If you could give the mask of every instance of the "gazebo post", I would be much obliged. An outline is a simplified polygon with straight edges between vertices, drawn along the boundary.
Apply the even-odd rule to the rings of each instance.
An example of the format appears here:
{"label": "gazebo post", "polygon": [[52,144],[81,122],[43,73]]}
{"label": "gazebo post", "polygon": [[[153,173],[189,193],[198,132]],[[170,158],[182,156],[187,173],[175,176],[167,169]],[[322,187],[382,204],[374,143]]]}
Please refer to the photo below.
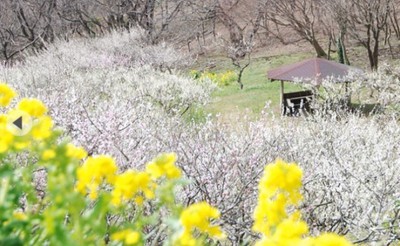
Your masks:
{"label": "gazebo post", "polygon": [[280,101],[280,105],[281,115],[284,115],[285,111],[284,113],[284,82],[285,81],[281,80],[281,86]]}

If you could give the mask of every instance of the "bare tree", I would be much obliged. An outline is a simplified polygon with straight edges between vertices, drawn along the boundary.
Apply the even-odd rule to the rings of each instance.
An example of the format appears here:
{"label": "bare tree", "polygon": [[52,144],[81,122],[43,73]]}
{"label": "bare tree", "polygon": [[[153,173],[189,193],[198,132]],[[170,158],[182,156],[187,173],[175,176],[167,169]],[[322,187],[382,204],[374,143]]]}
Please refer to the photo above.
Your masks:
{"label": "bare tree", "polygon": [[317,39],[317,24],[320,19],[320,1],[311,0],[269,0],[266,6],[267,13],[266,18],[275,24],[277,33],[275,36],[279,36],[281,40],[285,40],[285,38],[281,36],[279,28],[287,28],[294,31],[303,39],[309,42],[313,47],[318,57],[326,57],[327,55],[323,48],[321,46]]}
{"label": "bare tree", "polygon": [[382,38],[382,34],[389,24],[392,0],[355,0],[350,2],[343,2],[345,8],[349,10],[348,20],[349,24],[348,27],[349,35],[355,39],[367,50],[371,70],[376,70],[378,67],[378,63],[380,43]]}
{"label": "bare tree", "polygon": [[[181,30],[182,31],[175,33],[182,37],[175,37],[180,39],[180,41],[185,42],[185,45],[187,45],[189,51],[193,50],[191,44],[194,40],[198,45],[200,53],[203,54],[204,52],[204,46],[206,45],[208,36],[211,35],[214,41],[216,38],[216,26],[217,22],[216,7],[216,1],[210,0],[206,1],[191,1],[185,9],[185,13],[180,17],[180,23]],[[178,28],[174,28],[175,31]]]}
{"label": "bare tree", "polygon": [[396,36],[396,38],[400,40],[400,29],[399,18],[398,14],[400,10],[400,2],[397,0],[396,1],[392,1],[390,10],[391,10],[389,17],[390,19],[390,23],[394,32]]}
{"label": "bare tree", "polygon": [[54,41],[56,37],[67,38],[78,35],[91,37],[102,35],[104,31],[119,28],[124,28],[128,29],[134,26],[138,26],[145,30],[150,43],[157,43],[186,29],[180,27],[185,26],[184,17],[188,15],[184,12],[194,2],[190,0],[100,0],[94,1],[76,0],[5,0],[0,2],[0,51],[2,59],[9,60],[26,49],[42,49],[46,43]]}
{"label": "bare tree", "polygon": [[15,1],[7,0],[0,2],[1,15],[0,19],[1,23],[0,28],[0,39],[2,55],[5,60],[9,60],[22,51],[30,47],[38,48],[42,48],[46,42],[52,42],[56,36],[52,24],[56,3],[55,5],[55,0],[33,1],[25,0],[27,1],[17,0]]}
{"label": "bare tree", "polygon": [[156,43],[162,39],[162,35],[167,32],[170,25],[177,17],[183,9],[190,1],[182,0],[106,0],[102,5],[104,8],[106,22],[109,28],[129,28],[133,26],[138,26],[145,30],[151,43]]}
{"label": "bare tree", "polygon": [[[232,63],[237,69],[237,75],[238,73],[237,81],[239,84],[241,89],[243,89],[242,76],[245,69],[250,65],[251,59],[251,54],[253,49],[255,37],[259,29],[262,18],[264,14],[265,1],[259,1],[257,7],[257,14],[248,15],[246,19],[239,18],[233,11],[235,7],[239,4],[240,0],[232,2],[234,3],[230,5],[221,5],[218,1],[217,10],[217,16],[223,25],[227,30],[229,34],[229,40],[225,40],[225,46],[227,50],[228,57],[231,59]],[[241,26],[239,20],[242,20],[243,24]]]}
{"label": "bare tree", "polygon": [[0,3],[0,13],[1,11],[0,20],[0,49],[2,57],[7,60],[14,56],[15,48],[12,46],[15,46],[16,33],[19,28],[18,27],[15,21],[11,21],[14,17],[12,12],[8,11],[11,7],[11,2],[9,1],[4,1]]}
{"label": "bare tree", "polygon": [[101,13],[97,5],[91,2],[80,0],[17,0],[6,0],[0,2],[1,15],[0,18],[0,41],[2,58],[7,61],[17,57],[18,54],[27,49],[33,49],[37,50],[45,47],[47,43],[51,43],[57,38],[67,38],[76,34],[81,35],[96,36],[103,28],[103,24],[95,17]]}
{"label": "bare tree", "polygon": [[346,42],[346,38],[348,31],[348,20],[349,10],[345,7],[344,0],[327,0],[320,3],[325,7],[321,9],[322,16],[321,20],[324,28],[324,34],[329,37],[328,58],[330,60],[331,43],[336,43],[337,50],[338,54],[338,59],[340,63],[346,64],[350,64],[347,54]]}
{"label": "bare tree", "polygon": [[102,14],[101,4],[94,4],[93,2],[80,0],[58,0],[57,9],[57,17],[59,17],[54,25],[58,27],[62,31],[61,35],[67,38],[72,35],[77,34],[80,36],[88,36],[93,37],[104,33],[105,23],[100,20],[97,16]]}

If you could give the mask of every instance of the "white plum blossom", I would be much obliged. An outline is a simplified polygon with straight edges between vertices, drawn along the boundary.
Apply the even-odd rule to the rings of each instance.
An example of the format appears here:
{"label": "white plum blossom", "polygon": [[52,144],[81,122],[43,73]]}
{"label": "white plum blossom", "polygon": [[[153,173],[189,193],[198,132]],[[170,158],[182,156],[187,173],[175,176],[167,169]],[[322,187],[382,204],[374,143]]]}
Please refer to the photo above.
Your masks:
{"label": "white plum blossom", "polygon": [[[279,157],[287,161],[299,163],[304,172],[304,201],[301,207],[304,217],[310,225],[311,233],[316,234],[322,231],[332,231],[349,235],[350,240],[368,243],[381,242],[385,244],[399,242],[400,234],[400,129],[398,116],[389,109],[380,114],[367,116],[346,111],[331,109],[329,115],[317,110],[314,115],[304,118],[262,116],[259,120],[248,123],[241,118],[236,119],[239,131],[227,127],[216,118],[207,118],[201,123],[190,122],[181,116],[192,106],[206,104],[215,86],[209,81],[195,81],[176,70],[187,63],[186,58],[170,47],[144,45],[140,31],[132,30],[128,32],[109,34],[102,38],[74,40],[51,45],[43,53],[27,57],[25,62],[9,67],[0,67],[0,79],[9,82],[23,97],[37,97],[46,103],[54,120],[77,145],[82,145],[92,154],[108,153],[114,156],[122,169],[139,168],[160,152],[177,152],[178,163],[192,183],[179,192],[180,199],[187,203],[204,200],[219,208],[222,215],[223,226],[232,245],[237,245],[255,237],[251,231],[252,213],[256,203],[258,181],[264,166]],[[359,92],[358,88],[376,88],[374,96],[386,110],[398,102],[400,90],[396,73],[378,71],[354,82],[352,94]],[[334,99],[339,97],[333,93],[326,94]]]}

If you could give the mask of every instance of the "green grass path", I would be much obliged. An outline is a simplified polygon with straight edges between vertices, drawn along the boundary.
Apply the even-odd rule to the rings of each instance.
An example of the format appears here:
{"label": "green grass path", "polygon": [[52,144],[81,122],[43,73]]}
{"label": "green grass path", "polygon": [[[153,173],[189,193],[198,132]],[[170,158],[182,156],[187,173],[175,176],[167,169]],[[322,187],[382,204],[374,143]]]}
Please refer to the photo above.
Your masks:
{"label": "green grass path", "polygon": [[[205,113],[210,113],[214,115],[219,114],[224,118],[236,117],[242,114],[247,114],[251,117],[257,117],[265,106],[268,101],[270,101],[270,105],[274,113],[279,114],[280,82],[272,82],[266,78],[267,70],[288,64],[312,57],[313,54],[305,53],[287,55],[272,57],[263,57],[253,58],[250,66],[244,72],[242,80],[244,84],[244,90],[240,89],[238,84],[234,82],[230,85],[221,87],[214,92],[211,103],[204,108]],[[221,72],[228,70],[234,70],[228,59],[223,57],[214,57],[212,59],[216,66],[212,71]],[[301,90],[301,86],[286,82],[285,85],[285,92]]]}

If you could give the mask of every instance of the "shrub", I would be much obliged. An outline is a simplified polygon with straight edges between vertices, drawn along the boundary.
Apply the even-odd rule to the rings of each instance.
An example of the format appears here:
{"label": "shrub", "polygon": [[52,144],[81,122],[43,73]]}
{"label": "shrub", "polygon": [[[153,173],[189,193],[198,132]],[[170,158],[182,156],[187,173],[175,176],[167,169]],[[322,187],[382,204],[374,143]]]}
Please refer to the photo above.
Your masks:
{"label": "shrub", "polygon": [[[84,147],[91,153],[109,153],[113,155],[122,168],[133,164],[128,161],[134,159],[143,162],[160,152],[167,151],[161,149],[159,144],[151,137],[156,132],[168,135],[168,130],[176,127],[180,115],[186,113],[190,108],[204,105],[208,101],[215,85],[208,80],[198,81],[182,76],[175,72],[171,74],[155,70],[152,65],[155,61],[151,59],[143,59],[139,62],[134,61],[121,64],[120,55],[124,54],[128,59],[142,59],[136,56],[136,52],[143,52],[139,44],[140,34],[133,30],[128,33],[113,33],[102,38],[91,40],[85,39],[51,45],[47,51],[27,58],[25,63],[9,67],[0,66],[0,73],[3,79],[9,81],[19,92],[23,97],[33,97],[41,99],[50,109],[52,117],[56,124],[62,126],[74,142]],[[163,50],[172,52],[170,47],[157,52],[161,57]],[[174,55],[184,60],[179,53],[175,51]],[[153,146],[156,150],[147,149],[148,146]],[[133,149],[127,150],[127,145]]]}
{"label": "shrub", "polygon": [[[369,106],[371,108],[369,113],[374,114],[399,115],[399,111],[400,97],[398,92],[400,91],[400,72],[398,67],[394,67],[384,64],[376,71],[367,73],[351,72],[346,78],[342,78],[338,84],[337,79],[328,78],[322,81],[321,86],[316,87],[311,83],[303,83],[307,88],[314,90],[314,94],[321,100],[314,100],[313,108],[319,113],[339,114],[346,113],[342,111],[352,110],[356,113],[363,113],[364,107]],[[355,103],[360,104],[358,108],[351,108],[350,99]],[[349,81],[345,84],[343,81]]]}
{"label": "shrub", "polygon": [[[0,128],[1,137],[0,170],[1,185],[0,194],[0,244],[5,245],[41,245],[45,244],[80,245],[108,244],[115,245],[119,242],[129,245],[143,245],[146,241],[161,240],[152,234],[156,232],[163,235],[163,240],[166,245],[198,245],[210,237],[222,238],[224,235],[218,225],[211,224],[210,219],[219,219],[219,211],[205,203],[192,204],[186,208],[176,202],[174,193],[177,185],[182,184],[181,171],[175,165],[176,157],[174,153],[161,155],[148,164],[145,171],[127,170],[120,173],[113,158],[106,155],[87,156],[86,151],[60,138],[61,131],[53,130],[52,120],[47,114],[47,108],[40,101],[33,99],[22,99],[15,108],[1,115]],[[27,135],[16,137],[8,130],[7,120],[16,110],[20,110],[33,118],[33,128]],[[40,196],[33,183],[34,174],[42,171],[45,176],[45,187]],[[8,103],[15,93],[4,84],[0,84],[0,99]],[[23,164],[20,157],[26,155],[30,157]],[[161,221],[169,228],[160,225]],[[192,216],[197,216],[196,221]]]}
{"label": "shrub", "polygon": [[[324,231],[350,235],[353,240],[368,243],[380,242],[387,244],[399,242],[400,215],[398,203],[400,196],[397,188],[400,184],[400,150],[397,146],[400,141],[400,128],[397,114],[390,109],[381,114],[367,117],[343,111],[325,115],[317,114],[304,119],[280,118],[270,114],[261,116],[258,121],[246,122],[241,116],[231,120],[237,123],[237,129],[230,128],[220,120],[207,118],[199,124],[187,123],[180,116],[188,102],[202,104],[206,103],[213,86],[208,80],[203,81],[188,79],[175,74],[161,73],[150,67],[96,67],[88,68],[72,65],[73,59],[82,59],[78,50],[75,58],[73,47],[68,47],[68,53],[72,59],[65,62],[58,62],[56,57],[37,56],[31,58],[33,62],[5,68],[0,66],[0,75],[11,80],[13,87],[18,88],[22,96],[39,98],[49,106],[49,112],[56,125],[66,129],[62,139],[68,135],[76,145],[82,146],[92,155],[111,154],[115,159],[120,171],[129,169],[144,170],[144,163],[161,152],[176,152],[179,157],[177,164],[191,182],[177,194],[177,199],[184,204],[205,201],[220,209],[222,226],[229,243],[238,245],[247,241],[253,242],[257,237],[250,229],[253,223],[252,212],[257,203],[257,182],[262,172],[262,163],[269,163],[278,157],[297,162],[304,172],[303,201],[299,208],[308,224],[311,236]],[[44,176],[40,170],[35,175],[39,190],[44,189]],[[168,104],[171,98],[179,98],[187,103]],[[174,106],[172,111],[162,106],[157,101]],[[385,80],[392,77],[381,75],[382,83],[393,83]],[[143,96],[143,91],[148,92],[155,97]],[[24,156],[19,156],[21,163],[27,163]],[[335,92],[329,96],[335,100]],[[89,56],[84,59],[97,59]]]}
{"label": "shrub", "polygon": [[206,71],[202,72],[194,70],[193,69],[190,73],[193,78],[196,79],[205,80],[203,79],[208,79],[212,81],[219,86],[227,86],[236,81],[237,80],[237,76],[235,72],[229,70],[225,72],[221,73],[218,73]]}
{"label": "shrub", "polygon": [[[220,227],[211,221],[221,218],[218,210],[205,202],[195,203],[185,207],[178,203],[175,197],[176,186],[182,183],[181,170],[175,165],[176,155],[172,153],[161,155],[146,165],[145,171],[128,170],[120,172],[113,158],[106,155],[88,156],[85,150],[59,138],[61,133],[53,128],[52,121],[44,104],[35,99],[23,99],[18,103],[17,107],[1,115],[0,128],[1,137],[0,170],[1,185],[0,192],[0,243],[6,245],[42,245],[47,244],[80,245],[108,244],[113,245],[143,245],[150,242],[168,245],[203,245],[213,238],[221,240],[226,236]],[[263,238],[257,245],[340,245],[351,245],[344,238],[331,234],[323,235],[316,238],[302,238],[307,231],[307,227],[297,214],[288,218],[287,207],[298,203],[301,199],[300,191],[302,172],[295,164],[288,164],[279,160],[274,164],[267,166],[260,184],[260,192],[259,203],[256,209],[254,231],[263,233]],[[7,127],[7,119],[17,108],[33,118],[33,128],[27,135],[16,137],[11,134]],[[34,172],[44,171],[46,183],[41,196],[33,185]],[[0,99],[10,101],[15,93],[4,84],[0,84]],[[28,155],[27,162],[22,165],[20,155]]]}

